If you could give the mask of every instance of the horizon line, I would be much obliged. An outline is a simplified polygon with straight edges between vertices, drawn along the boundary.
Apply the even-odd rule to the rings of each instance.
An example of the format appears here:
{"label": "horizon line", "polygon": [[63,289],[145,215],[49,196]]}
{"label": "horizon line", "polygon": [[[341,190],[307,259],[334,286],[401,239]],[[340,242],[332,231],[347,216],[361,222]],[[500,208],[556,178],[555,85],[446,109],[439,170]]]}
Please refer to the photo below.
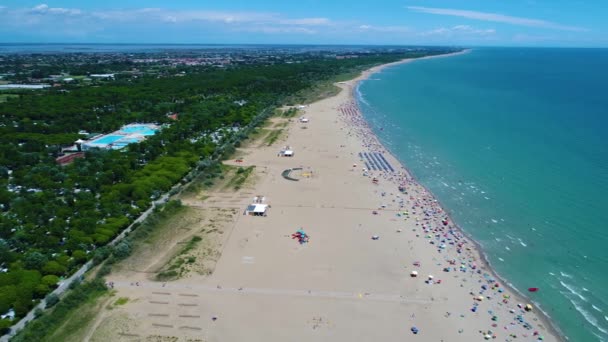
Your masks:
{"label": "horizon line", "polygon": [[187,45],[230,46],[337,46],[350,47],[354,46],[361,47],[432,47],[455,48],[537,48],[541,49],[545,48],[566,49],[608,49],[608,46],[552,46],[518,45],[446,45],[404,44],[340,44],[320,43],[316,44],[312,43],[165,43],[127,42],[118,43],[108,42],[0,42],[0,46],[3,45],[146,45],[165,46],[169,45],[182,46]]}

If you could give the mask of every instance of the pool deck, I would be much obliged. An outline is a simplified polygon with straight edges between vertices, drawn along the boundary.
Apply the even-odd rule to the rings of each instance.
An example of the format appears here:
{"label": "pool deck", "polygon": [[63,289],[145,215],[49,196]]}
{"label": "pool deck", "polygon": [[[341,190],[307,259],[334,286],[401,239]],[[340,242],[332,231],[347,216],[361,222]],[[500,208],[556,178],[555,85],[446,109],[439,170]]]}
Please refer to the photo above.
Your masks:
{"label": "pool deck", "polygon": [[[138,143],[144,140],[148,136],[154,135],[161,128],[157,125],[153,124],[130,124],[122,126],[119,130],[99,136],[91,140],[84,143],[85,149],[93,148],[120,149],[132,143]],[[105,141],[110,138],[111,141]]]}

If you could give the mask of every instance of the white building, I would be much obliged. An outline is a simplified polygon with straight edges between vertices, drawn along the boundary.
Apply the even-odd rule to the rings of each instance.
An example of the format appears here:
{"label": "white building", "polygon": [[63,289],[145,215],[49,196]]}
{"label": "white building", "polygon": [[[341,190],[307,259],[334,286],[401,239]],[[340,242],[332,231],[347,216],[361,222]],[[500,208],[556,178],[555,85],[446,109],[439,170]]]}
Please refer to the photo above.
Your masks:
{"label": "white building", "polygon": [[256,216],[266,216],[269,205],[267,204],[256,203],[249,205],[245,211],[246,216],[247,215]]}

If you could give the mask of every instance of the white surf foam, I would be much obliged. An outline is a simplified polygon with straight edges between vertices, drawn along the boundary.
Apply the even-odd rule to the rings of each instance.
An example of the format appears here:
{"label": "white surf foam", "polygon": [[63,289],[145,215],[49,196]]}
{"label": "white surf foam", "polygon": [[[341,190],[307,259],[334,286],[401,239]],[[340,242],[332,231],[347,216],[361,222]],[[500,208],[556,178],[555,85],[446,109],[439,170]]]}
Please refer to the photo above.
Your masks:
{"label": "white surf foam", "polygon": [[565,288],[572,294],[578,297],[582,300],[586,302],[587,302],[587,298],[585,297],[577,291],[576,290],[573,285],[568,284],[563,282],[564,281],[560,281],[560,284]]}
{"label": "white surf foam", "polygon": [[587,311],[580,305],[575,300],[571,300],[571,302],[577,311],[584,317],[586,321],[596,328],[598,330],[604,334],[608,334],[608,330],[605,329],[600,326],[598,321],[592,314]]}

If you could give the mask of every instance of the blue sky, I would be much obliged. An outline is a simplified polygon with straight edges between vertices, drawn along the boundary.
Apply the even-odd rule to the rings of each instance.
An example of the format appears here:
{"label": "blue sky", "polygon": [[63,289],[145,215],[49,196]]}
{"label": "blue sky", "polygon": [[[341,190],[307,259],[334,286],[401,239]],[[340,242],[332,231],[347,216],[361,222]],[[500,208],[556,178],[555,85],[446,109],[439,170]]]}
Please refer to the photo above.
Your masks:
{"label": "blue sky", "polygon": [[170,43],[333,44],[398,44],[497,46],[597,46],[608,47],[608,0],[499,0],[299,0],[183,1],[133,0],[76,1],[72,0],[54,1],[0,0],[0,42]]}

